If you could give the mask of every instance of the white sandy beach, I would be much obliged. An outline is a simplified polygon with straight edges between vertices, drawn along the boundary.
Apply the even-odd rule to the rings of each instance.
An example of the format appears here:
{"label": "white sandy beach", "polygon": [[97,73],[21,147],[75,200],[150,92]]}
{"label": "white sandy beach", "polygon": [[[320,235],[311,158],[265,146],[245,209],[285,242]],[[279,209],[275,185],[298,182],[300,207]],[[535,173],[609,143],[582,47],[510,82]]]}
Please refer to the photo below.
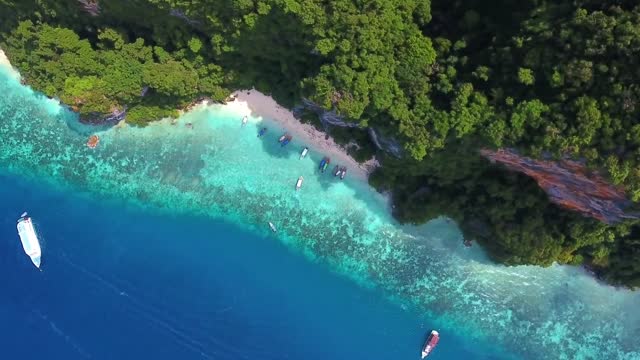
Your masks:
{"label": "white sandy beach", "polygon": [[0,49],[0,67],[2,67],[9,70],[9,72],[14,78],[19,80],[20,79],[20,75],[18,71],[10,64],[9,60],[2,49]]}
{"label": "white sandy beach", "polygon": [[[368,176],[378,165],[375,159],[371,160],[364,164],[360,164],[347,154],[346,149],[337,143],[330,137],[308,124],[304,124],[294,117],[291,111],[281,106],[271,97],[253,89],[251,90],[239,90],[233,93],[235,100],[224,105],[231,108],[237,113],[249,115],[256,118],[261,118],[265,121],[270,122],[280,127],[279,131],[285,131],[290,133],[296,141],[304,143],[309,147],[310,151],[320,152],[332,159],[332,164],[338,164],[348,167],[348,177],[356,177],[366,180]],[[15,79],[20,79],[20,74],[10,63],[4,52],[0,48],[0,67],[6,68]],[[205,101],[190,110],[194,110],[202,106],[207,106]]]}
{"label": "white sandy beach", "polygon": [[302,123],[294,117],[293,113],[287,109],[281,106],[272,98],[254,89],[250,90],[239,90],[231,94],[235,97],[234,101],[227,103],[227,106],[236,108],[239,113],[250,114],[254,117],[261,117],[266,121],[271,121],[281,127],[279,130],[288,132],[293,136],[295,140],[303,142],[309,147],[310,151],[320,152],[332,159],[332,164],[338,164],[348,167],[348,177],[357,177],[366,180],[371,171],[377,166],[377,162],[372,160],[364,164],[360,164],[347,154],[346,149],[337,143],[331,138],[311,125]]}

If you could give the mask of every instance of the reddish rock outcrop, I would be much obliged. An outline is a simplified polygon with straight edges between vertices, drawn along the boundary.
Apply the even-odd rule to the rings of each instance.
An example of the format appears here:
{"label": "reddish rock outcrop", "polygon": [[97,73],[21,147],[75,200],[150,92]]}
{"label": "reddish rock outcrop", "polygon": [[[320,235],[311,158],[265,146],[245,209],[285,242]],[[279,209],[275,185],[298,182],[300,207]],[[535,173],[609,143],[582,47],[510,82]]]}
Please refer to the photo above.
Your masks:
{"label": "reddish rock outcrop", "polygon": [[638,219],[638,214],[629,214],[623,210],[632,203],[626,198],[623,187],[617,187],[607,182],[603,177],[596,173],[589,173],[583,164],[575,161],[567,160],[556,161],[538,160],[522,156],[512,150],[506,149],[500,149],[496,151],[485,149],[481,149],[481,154],[492,162],[502,164],[510,170],[520,172],[534,179],[547,194],[552,202],[564,208],[575,211],[608,224],[612,224],[627,219]]}

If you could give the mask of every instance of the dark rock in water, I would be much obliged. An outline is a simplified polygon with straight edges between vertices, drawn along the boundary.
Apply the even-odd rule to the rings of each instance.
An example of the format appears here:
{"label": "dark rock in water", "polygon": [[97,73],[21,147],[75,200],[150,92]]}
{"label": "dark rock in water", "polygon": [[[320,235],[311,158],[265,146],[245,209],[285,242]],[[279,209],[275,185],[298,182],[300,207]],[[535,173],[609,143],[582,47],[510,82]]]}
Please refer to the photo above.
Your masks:
{"label": "dark rock in water", "polygon": [[481,149],[481,154],[492,162],[501,164],[513,171],[517,171],[533,178],[548,195],[552,202],[566,209],[576,211],[586,216],[591,217],[608,224],[616,223],[626,219],[638,219],[640,214],[630,214],[623,211],[632,203],[626,198],[623,187],[617,187],[609,183],[599,174],[589,174],[584,164],[570,160],[551,161],[547,160],[538,160],[522,156],[509,149],[500,149],[496,151],[485,149]]}

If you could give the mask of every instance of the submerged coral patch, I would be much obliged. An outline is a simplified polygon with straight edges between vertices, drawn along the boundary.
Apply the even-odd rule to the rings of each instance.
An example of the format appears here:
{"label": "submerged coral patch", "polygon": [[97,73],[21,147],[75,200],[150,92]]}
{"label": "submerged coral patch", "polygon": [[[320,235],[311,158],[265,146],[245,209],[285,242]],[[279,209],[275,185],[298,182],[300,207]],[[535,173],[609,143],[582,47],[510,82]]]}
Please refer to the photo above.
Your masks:
{"label": "submerged coral patch", "polygon": [[[636,343],[639,320],[636,309],[640,295],[604,286],[577,270],[558,266],[545,269],[531,266],[505,267],[490,263],[477,248],[465,249],[453,224],[438,220],[418,229],[397,225],[388,214],[385,202],[364,183],[351,179],[343,181],[317,171],[317,163],[323,157],[310,147],[310,155],[300,160],[298,151],[305,145],[294,142],[283,148],[277,142],[278,133],[273,130],[260,139],[255,136],[262,123],[252,121],[245,127],[237,126],[240,116],[219,105],[193,111],[178,119],[178,124],[192,123],[194,129],[172,125],[169,120],[152,124],[144,128],[115,127],[100,133],[100,146],[93,150],[86,147],[86,135],[73,130],[78,117],[67,111],[51,111],[52,104],[0,71],[0,87],[6,95],[0,98],[0,168],[28,177],[43,179],[57,185],[106,196],[127,199],[162,211],[200,214],[222,218],[268,234],[268,222],[273,222],[278,229],[277,238],[314,261],[322,262],[363,285],[382,288],[393,300],[416,307],[430,323],[446,332],[464,333],[468,337],[486,338],[523,358],[628,359],[640,358]],[[292,185],[299,176],[305,177],[304,188],[296,192]]]}

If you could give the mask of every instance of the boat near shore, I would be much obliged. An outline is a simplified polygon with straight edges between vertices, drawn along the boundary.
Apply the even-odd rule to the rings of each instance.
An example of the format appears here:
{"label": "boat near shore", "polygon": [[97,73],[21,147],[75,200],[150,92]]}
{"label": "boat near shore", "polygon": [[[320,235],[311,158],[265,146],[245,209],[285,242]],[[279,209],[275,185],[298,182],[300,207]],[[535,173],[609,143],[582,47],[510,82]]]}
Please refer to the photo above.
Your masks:
{"label": "boat near shore", "polygon": [[301,159],[305,158],[308,152],[308,147],[305,147],[302,151],[300,155],[299,159]]}
{"label": "boat near shore", "polygon": [[321,161],[318,168],[322,173],[324,173],[329,165],[331,161],[329,157],[324,157]]}
{"label": "boat near shore", "polygon": [[21,240],[22,245],[25,252],[30,258],[34,265],[39,269],[41,264],[41,249],[40,244],[31,219],[25,211],[17,221],[17,228],[19,236]]}
{"label": "boat near shore", "polygon": [[281,141],[281,147],[283,147],[290,143],[291,139],[292,141],[292,137],[291,135],[287,135],[283,141]]}
{"label": "boat near shore", "polygon": [[433,350],[436,346],[439,340],[439,334],[436,330],[432,330],[425,343],[423,347],[421,355],[421,359],[425,359]]}
{"label": "boat near shore", "polygon": [[333,174],[334,172],[334,177],[339,177],[342,181],[346,175],[347,169],[345,166],[341,166],[337,165],[334,167]]}
{"label": "boat near shore", "polygon": [[303,183],[304,179],[302,176],[300,176],[297,181],[296,184],[296,191],[298,191],[301,187]]}

